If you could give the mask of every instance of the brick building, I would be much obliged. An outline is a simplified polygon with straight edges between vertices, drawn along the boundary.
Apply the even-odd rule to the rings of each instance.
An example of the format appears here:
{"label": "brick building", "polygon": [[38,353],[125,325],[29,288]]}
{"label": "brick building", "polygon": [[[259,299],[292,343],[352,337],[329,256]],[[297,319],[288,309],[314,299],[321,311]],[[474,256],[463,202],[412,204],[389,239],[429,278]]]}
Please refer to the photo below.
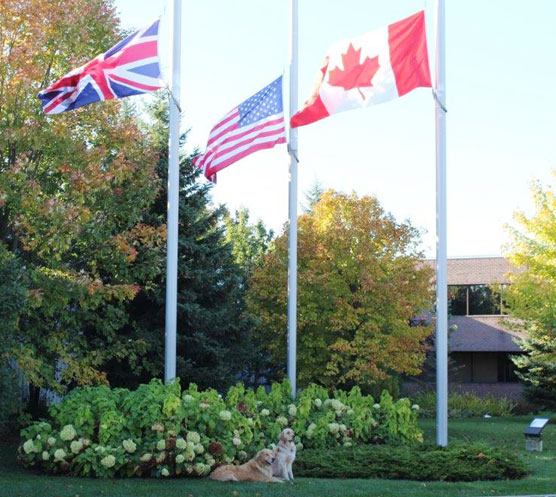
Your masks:
{"label": "brick building", "polygon": [[[502,257],[449,258],[447,265],[448,297],[450,317],[449,326],[454,330],[449,332],[448,346],[451,359],[450,376],[451,388],[480,393],[490,393],[514,397],[519,396],[521,391],[510,356],[523,353],[516,341],[525,337],[525,333],[509,328],[510,318],[504,313],[504,304],[500,290],[510,283],[506,274],[512,270],[507,260]],[[426,264],[435,267],[435,260],[427,260]]]}

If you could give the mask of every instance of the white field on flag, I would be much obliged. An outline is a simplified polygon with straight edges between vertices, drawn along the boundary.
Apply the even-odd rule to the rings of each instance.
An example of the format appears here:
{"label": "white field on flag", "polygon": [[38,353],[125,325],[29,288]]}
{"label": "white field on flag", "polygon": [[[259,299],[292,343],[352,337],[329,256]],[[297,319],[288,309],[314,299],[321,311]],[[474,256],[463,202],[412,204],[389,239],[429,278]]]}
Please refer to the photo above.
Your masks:
{"label": "white field on flag", "polygon": [[[388,39],[388,27],[386,26],[353,39],[334,43],[329,50],[329,62],[326,75],[320,91],[321,99],[330,114],[381,103],[398,98],[395,78],[390,61],[390,53]],[[375,72],[371,66],[372,84],[359,86],[348,90],[341,86],[330,84],[331,74],[342,69],[348,70],[346,62],[353,51],[357,58],[356,64],[377,60]]]}
{"label": "white field on flag", "polygon": [[204,175],[214,183],[216,173],[237,161],[259,150],[271,148],[278,144],[286,142],[286,134],[283,109],[282,88],[282,76],[226,114],[212,129],[209,136],[205,153],[194,159],[195,166],[203,170]]}

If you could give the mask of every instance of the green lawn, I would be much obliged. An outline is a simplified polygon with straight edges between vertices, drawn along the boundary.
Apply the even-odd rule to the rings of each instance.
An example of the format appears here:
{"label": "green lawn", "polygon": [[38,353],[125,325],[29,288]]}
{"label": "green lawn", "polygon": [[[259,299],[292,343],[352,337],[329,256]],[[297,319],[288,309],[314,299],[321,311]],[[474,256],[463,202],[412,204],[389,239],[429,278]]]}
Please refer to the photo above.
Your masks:
{"label": "green lawn", "polygon": [[[279,497],[326,497],[330,496],[353,497],[360,496],[391,497],[467,497],[491,495],[556,494],[556,426],[549,425],[544,431],[545,451],[541,454],[524,452],[523,430],[530,420],[530,416],[501,418],[457,420],[450,421],[450,439],[483,440],[518,451],[532,467],[533,474],[524,480],[514,481],[465,483],[393,481],[383,480],[339,480],[300,478],[293,484],[223,484],[206,480],[186,479],[164,480],[137,479],[117,480],[101,480],[37,475],[18,467],[15,461],[13,445],[0,444],[0,497],[167,497]],[[425,432],[427,439],[433,441],[435,436],[434,420],[422,420],[420,423]]]}

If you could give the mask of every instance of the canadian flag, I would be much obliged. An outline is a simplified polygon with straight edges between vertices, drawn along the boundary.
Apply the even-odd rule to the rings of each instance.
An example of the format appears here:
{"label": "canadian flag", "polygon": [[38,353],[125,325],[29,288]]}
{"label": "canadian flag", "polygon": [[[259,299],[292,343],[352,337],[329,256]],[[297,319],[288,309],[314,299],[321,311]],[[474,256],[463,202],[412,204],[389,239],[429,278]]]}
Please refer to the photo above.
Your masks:
{"label": "canadian flag", "polygon": [[426,38],[424,10],[400,21],[348,41],[336,42],[331,47],[319,74],[311,96],[305,103],[303,109],[291,117],[291,127],[297,127],[312,123],[335,113],[384,102],[402,96],[418,87],[431,87],[431,83]]}

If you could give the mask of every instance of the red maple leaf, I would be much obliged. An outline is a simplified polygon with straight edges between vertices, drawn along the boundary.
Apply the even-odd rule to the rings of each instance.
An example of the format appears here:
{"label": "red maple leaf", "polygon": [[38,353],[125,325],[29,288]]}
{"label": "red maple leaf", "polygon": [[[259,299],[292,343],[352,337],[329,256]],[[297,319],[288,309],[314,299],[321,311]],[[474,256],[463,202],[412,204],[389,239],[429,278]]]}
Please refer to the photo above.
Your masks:
{"label": "red maple leaf", "polygon": [[351,42],[346,53],[342,54],[343,70],[338,67],[330,71],[328,83],[332,86],[343,87],[345,91],[357,88],[364,100],[366,98],[359,88],[363,87],[372,87],[371,81],[375,74],[379,70],[378,55],[372,58],[366,57],[362,63],[360,61],[361,53],[361,49],[355,50]]}

